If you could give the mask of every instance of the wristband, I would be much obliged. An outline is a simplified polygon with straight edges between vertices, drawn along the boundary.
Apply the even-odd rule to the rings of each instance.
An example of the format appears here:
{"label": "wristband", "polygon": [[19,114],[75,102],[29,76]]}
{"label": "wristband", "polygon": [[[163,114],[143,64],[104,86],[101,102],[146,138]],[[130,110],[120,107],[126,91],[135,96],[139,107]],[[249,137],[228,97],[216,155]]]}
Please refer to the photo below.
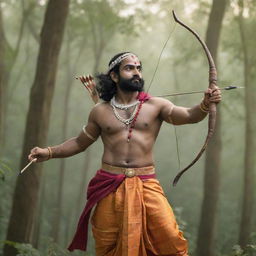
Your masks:
{"label": "wristband", "polygon": [[52,157],[53,156],[51,147],[47,147],[49,155],[48,154],[48,159],[47,160],[51,159]]}
{"label": "wristband", "polygon": [[202,111],[206,113],[210,112],[209,111],[209,107],[206,106],[204,102],[205,101],[202,101],[199,106],[201,110]]}

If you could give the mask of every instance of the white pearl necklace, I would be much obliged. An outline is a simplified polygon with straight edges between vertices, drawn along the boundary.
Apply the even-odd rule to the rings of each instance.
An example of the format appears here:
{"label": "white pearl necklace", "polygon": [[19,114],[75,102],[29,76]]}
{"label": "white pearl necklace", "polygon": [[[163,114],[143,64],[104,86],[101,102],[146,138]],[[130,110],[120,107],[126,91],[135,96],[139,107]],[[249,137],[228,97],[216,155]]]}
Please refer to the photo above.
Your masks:
{"label": "white pearl necklace", "polygon": [[131,122],[132,123],[133,120],[136,114],[138,107],[138,102],[133,112],[130,117],[131,118],[126,119],[120,116],[116,108],[118,107],[114,105],[112,100],[111,99],[110,105],[112,106],[114,113],[115,117],[120,121],[126,125],[128,126]]}
{"label": "white pearl necklace", "polygon": [[115,95],[111,100],[111,105],[114,106],[116,106],[114,107],[122,110],[126,110],[139,104],[139,100],[136,101],[130,104],[126,105],[124,104],[120,104],[116,102]]}

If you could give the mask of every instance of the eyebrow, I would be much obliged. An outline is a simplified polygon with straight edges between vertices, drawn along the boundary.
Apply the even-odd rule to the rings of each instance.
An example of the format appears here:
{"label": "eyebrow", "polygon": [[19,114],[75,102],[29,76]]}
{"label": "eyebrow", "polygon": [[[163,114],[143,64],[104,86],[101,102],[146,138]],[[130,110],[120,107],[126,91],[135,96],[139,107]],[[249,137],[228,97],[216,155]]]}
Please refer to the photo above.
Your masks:
{"label": "eyebrow", "polygon": [[142,65],[141,64],[137,65],[131,64],[125,64],[127,65],[123,66],[123,68],[130,67],[138,67],[142,68]]}

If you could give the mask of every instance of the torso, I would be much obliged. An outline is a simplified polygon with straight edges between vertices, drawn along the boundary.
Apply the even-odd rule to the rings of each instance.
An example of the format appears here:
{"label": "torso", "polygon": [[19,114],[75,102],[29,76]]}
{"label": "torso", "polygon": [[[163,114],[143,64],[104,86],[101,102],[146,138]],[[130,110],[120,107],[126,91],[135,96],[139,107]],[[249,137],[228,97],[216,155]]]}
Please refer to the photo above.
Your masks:
{"label": "torso", "polygon": [[[135,126],[132,131],[130,142],[127,142],[128,132],[129,128],[115,117],[113,110],[109,103],[103,103],[99,105],[96,117],[96,121],[101,130],[101,136],[104,146],[104,151],[102,161],[110,165],[126,167],[140,167],[154,165],[152,150],[160,128],[162,123],[160,115],[160,106],[154,102],[154,98],[152,98],[143,104],[136,121]],[[133,109],[128,110],[130,113],[124,110],[118,110],[119,114],[124,118],[128,118],[133,110]]]}

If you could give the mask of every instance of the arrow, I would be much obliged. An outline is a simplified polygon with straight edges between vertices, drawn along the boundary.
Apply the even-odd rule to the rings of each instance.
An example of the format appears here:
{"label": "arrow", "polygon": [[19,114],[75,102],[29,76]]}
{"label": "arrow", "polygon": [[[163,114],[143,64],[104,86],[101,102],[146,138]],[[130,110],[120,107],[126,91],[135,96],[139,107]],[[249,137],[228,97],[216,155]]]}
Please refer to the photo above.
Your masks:
{"label": "arrow", "polygon": [[[156,97],[165,97],[174,96],[185,95],[192,94],[203,93],[206,91],[201,90],[199,91],[183,92],[179,93],[175,93],[166,95],[161,95]],[[226,90],[241,89],[245,87],[230,86],[226,86],[228,87],[220,88],[218,89],[221,90]]]}
{"label": "arrow", "polygon": [[19,175],[23,173],[31,164],[37,161],[37,158],[35,158],[29,162],[19,173]]}

